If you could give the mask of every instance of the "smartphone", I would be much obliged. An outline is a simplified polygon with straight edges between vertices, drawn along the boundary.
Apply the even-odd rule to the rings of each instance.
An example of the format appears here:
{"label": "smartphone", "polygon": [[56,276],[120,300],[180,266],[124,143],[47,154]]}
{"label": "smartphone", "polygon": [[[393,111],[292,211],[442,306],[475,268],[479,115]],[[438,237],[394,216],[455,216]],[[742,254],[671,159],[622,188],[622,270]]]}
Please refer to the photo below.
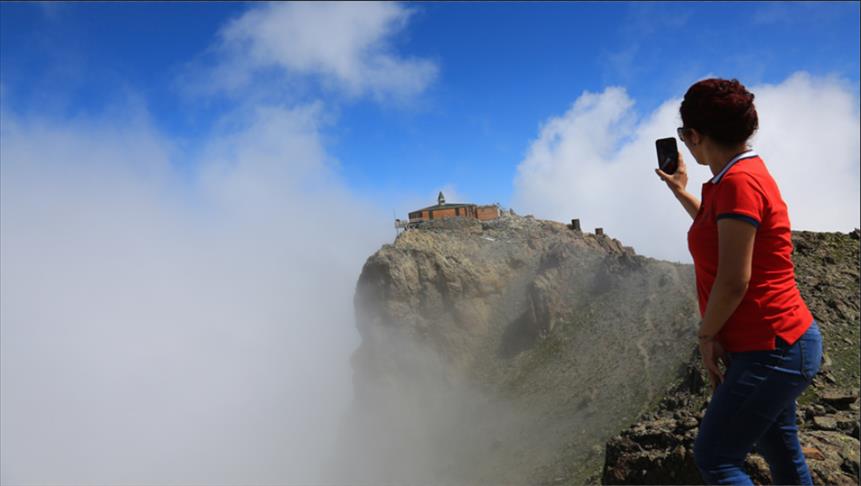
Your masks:
{"label": "smartphone", "polygon": [[678,168],[678,150],[675,138],[671,137],[656,140],[656,146],[658,161],[658,167],[667,174],[674,174]]}

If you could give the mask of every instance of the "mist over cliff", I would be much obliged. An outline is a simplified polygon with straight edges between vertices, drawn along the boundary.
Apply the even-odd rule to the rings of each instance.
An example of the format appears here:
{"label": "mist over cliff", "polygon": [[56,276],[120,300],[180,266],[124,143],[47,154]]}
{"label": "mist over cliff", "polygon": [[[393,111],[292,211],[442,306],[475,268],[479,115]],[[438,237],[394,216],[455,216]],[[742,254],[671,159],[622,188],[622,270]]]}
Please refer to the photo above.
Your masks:
{"label": "mist over cliff", "polygon": [[491,223],[459,218],[429,222],[403,233],[368,259],[358,280],[355,298],[356,323],[363,341],[353,356],[355,402],[350,414],[343,420],[339,453],[332,466],[335,481],[533,484],[563,478],[581,482],[602,460],[603,442],[648,408],[689,357],[698,320],[691,267],[644,258],[607,235],[588,234],[559,223],[507,214]]}
{"label": "mist over cliff", "polygon": [[[391,483],[432,484],[579,484],[603,481],[636,483],[648,478],[629,472],[635,468],[684,470],[686,451],[683,446],[679,465],[664,457],[674,448],[644,458],[617,446],[617,434],[640,422],[684,407],[666,407],[673,396],[704,396],[703,381],[690,381],[699,372],[694,337],[699,322],[692,266],[644,258],[608,235],[585,233],[564,224],[506,213],[499,219],[487,222],[458,218],[426,222],[403,233],[368,259],[359,277],[354,302],[361,345],[352,356],[354,401],[340,425],[338,448],[327,469],[330,481],[364,484]],[[857,329],[857,314],[850,313],[858,272],[848,276],[849,304],[825,300],[825,309],[838,305]],[[698,415],[666,433],[683,444],[696,429]],[[698,480],[675,472],[658,477],[661,481]],[[644,441],[629,451],[643,451],[653,446],[646,431]],[[814,296],[810,307],[824,318],[819,297]],[[704,401],[692,398],[684,400],[693,410]]]}

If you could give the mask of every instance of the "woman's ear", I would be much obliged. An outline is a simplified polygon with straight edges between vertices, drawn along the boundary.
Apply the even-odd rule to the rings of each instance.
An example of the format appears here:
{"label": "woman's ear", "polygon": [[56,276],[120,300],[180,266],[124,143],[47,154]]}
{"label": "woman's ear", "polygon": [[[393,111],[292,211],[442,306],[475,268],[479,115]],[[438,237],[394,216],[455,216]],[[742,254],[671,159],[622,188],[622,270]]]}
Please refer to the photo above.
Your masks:
{"label": "woman's ear", "polygon": [[700,132],[695,129],[690,129],[687,136],[689,143],[693,146],[699,145],[703,140],[704,136]]}

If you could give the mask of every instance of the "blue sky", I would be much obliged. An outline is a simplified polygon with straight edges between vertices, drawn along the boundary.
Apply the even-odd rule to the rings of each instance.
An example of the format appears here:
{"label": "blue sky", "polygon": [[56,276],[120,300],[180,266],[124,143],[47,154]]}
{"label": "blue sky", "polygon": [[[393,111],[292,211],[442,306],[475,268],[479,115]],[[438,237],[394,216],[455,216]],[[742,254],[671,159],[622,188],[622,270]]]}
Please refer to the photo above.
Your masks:
{"label": "blue sky", "polygon": [[[859,3],[596,3],[411,3],[408,25],[394,35],[392,46],[401,56],[429,59],[438,66],[438,75],[427,89],[406,104],[386,105],[367,98],[349,99],[311,86],[307,97],[324,100],[336,119],[324,131],[330,153],[340,161],[342,174],[354,191],[370,194],[410,192],[425,195],[446,184],[480,202],[511,202],[515,172],[540,124],[572,103],[584,91],[599,92],[607,86],[623,86],[635,102],[637,113],[648,113],[669,97],[680,96],[691,81],[707,74],[739,78],[748,85],[780,82],[796,71],[844,78],[859,86]],[[254,5],[218,3],[2,4],[2,98],[5,110],[24,113],[35,109],[62,118],[97,112],[134,92],[144,102],[159,130],[191,147],[211,134],[215,118],[231,108],[235,100],[187,98],[177,86],[178,76],[212,47],[219,29]]]}
{"label": "blue sky", "polygon": [[[359,343],[353,304],[356,281],[368,256],[396,237],[392,217],[433,203],[442,188],[450,202],[500,203],[521,213],[562,222],[577,217],[587,232],[597,227],[646,256],[690,263],[685,236],[691,220],[655,174],[654,139],[674,135],[680,99],[689,85],[706,76],[737,77],[755,93],[761,128],[751,141],[780,185],[794,229],[847,232],[861,225],[861,123],[859,115],[859,3],[323,3],[0,3],[0,474],[1,484],[93,483],[98,484],[318,484],[333,449],[340,421],[352,398],[350,357]],[[682,148],[694,193],[711,175]]]}

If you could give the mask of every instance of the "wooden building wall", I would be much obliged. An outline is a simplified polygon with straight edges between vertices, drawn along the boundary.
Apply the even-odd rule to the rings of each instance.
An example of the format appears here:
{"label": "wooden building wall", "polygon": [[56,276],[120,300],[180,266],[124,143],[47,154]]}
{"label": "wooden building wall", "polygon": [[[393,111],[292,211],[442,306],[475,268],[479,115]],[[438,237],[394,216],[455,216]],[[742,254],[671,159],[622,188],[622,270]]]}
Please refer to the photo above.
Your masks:
{"label": "wooden building wall", "polygon": [[483,221],[495,219],[501,216],[498,206],[494,205],[479,206],[473,205],[468,205],[463,207],[426,210],[410,214],[410,222],[415,222],[436,219],[441,219],[455,217],[469,217],[476,218]]}

